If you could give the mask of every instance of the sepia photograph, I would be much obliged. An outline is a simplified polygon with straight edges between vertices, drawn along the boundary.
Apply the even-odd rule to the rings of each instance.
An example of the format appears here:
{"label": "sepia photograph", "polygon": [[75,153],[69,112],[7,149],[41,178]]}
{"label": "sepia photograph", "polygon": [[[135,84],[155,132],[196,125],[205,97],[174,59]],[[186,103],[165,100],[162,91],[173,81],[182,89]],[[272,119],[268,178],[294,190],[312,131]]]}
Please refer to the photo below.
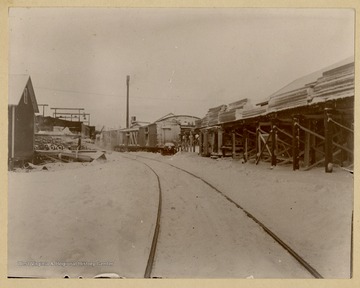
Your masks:
{"label": "sepia photograph", "polygon": [[122,279],[349,279],[353,278],[355,42],[355,10],[348,8],[217,8],[61,7],[10,7],[8,11],[8,46],[7,261],[7,279],[30,279],[99,278]]}

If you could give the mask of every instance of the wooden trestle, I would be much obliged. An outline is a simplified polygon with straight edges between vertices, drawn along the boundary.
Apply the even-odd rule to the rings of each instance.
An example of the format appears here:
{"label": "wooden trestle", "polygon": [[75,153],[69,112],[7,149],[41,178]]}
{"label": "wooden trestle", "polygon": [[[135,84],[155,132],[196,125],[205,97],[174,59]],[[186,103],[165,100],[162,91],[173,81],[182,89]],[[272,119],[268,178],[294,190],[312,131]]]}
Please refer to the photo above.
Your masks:
{"label": "wooden trestle", "polygon": [[258,116],[198,129],[200,150],[199,155],[208,156],[242,158],[243,162],[252,161],[257,164],[261,161],[270,163],[272,166],[288,164],[292,164],[293,170],[308,170],[316,166],[323,165],[327,173],[332,172],[333,166],[337,165],[352,170],[354,158],[354,97],[329,101],[306,107],[296,108],[270,113],[265,116]]}

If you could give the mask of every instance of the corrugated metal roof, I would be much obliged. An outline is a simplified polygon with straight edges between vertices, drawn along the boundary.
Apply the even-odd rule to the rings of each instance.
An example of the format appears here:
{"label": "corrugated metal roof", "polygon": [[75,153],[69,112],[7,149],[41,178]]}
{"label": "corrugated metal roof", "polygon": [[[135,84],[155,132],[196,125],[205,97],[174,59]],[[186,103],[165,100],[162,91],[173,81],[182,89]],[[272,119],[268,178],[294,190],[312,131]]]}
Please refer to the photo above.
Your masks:
{"label": "corrugated metal roof", "polygon": [[13,74],[9,75],[9,86],[8,105],[13,105],[17,106],[19,103],[22,97],[25,88],[28,84],[29,93],[30,97],[33,107],[35,113],[39,112],[37,103],[34,90],[32,85],[31,78],[28,74]]}
{"label": "corrugated metal roof", "polygon": [[270,99],[279,95],[302,88],[306,85],[316,81],[318,78],[322,77],[322,74],[326,71],[345,65],[354,62],[354,56],[352,56],[345,59],[334,64],[307,75],[303,77],[297,79],[292,82],[279,90],[271,95]]}

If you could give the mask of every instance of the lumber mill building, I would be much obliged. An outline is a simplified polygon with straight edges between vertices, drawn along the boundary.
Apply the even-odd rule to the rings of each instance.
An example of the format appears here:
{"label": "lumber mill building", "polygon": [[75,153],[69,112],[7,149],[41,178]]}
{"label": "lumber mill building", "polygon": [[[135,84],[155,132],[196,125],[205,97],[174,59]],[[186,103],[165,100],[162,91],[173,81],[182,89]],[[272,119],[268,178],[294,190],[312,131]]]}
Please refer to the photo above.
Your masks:
{"label": "lumber mill building", "polygon": [[12,167],[15,162],[30,160],[33,156],[34,151],[35,113],[39,113],[38,107],[30,75],[9,75],[9,85],[8,108],[8,157],[9,167]]}
{"label": "lumber mill building", "polygon": [[204,156],[221,157],[226,155],[243,158],[244,162],[253,161],[257,164],[261,161],[269,162],[272,166],[284,164],[292,164],[293,170],[301,169],[307,170],[319,165],[323,165],[326,172],[332,172],[333,164],[346,169],[353,170],[354,143],[354,56],[296,80],[271,95],[264,101],[253,106],[247,98],[227,105],[222,105],[210,109],[204,118],[196,122],[196,128],[200,136],[200,154]]}

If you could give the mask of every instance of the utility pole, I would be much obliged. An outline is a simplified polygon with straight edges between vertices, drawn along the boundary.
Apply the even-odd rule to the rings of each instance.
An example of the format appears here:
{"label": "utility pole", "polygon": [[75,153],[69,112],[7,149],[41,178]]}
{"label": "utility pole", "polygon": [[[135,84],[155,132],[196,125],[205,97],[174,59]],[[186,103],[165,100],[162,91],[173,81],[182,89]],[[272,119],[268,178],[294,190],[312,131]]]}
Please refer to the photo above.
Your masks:
{"label": "utility pole", "polygon": [[130,77],[128,74],[126,79],[127,89],[127,103],[126,118],[126,128],[129,128],[129,89]]}

